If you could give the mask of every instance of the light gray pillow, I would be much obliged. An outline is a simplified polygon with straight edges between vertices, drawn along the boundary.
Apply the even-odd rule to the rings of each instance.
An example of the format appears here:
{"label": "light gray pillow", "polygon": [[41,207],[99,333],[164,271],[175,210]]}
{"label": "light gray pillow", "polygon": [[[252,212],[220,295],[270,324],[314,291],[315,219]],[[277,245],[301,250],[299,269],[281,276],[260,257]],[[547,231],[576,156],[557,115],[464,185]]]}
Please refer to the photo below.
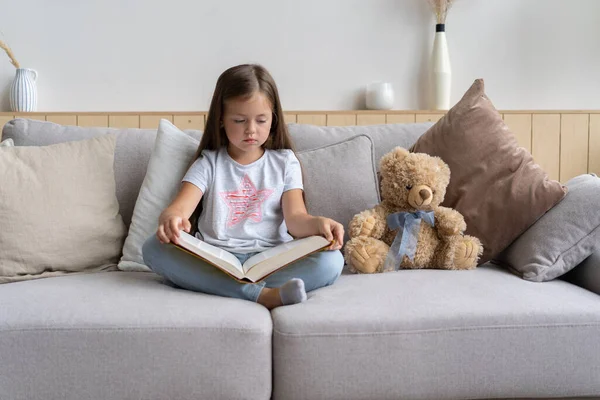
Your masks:
{"label": "light gray pillow", "polygon": [[551,280],[560,276],[572,269],[596,251],[600,251],[600,178],[593,175],[580,175],[568,181],[566,185],[569,190],[563,200],[546,213],[499,255],[498,261],[506,265],[527,280],[539,282]]}
{"label": "light gray pillow", "polygon": [[13,147],[14,145],[14,143],[12,139],[7,139],[0,142],[0,147]]}
{"label": "light gray pillow", "polygon": [[336,143],[314,149],[296,152],[303,169],[304,187],[306,203],[309,214],[331,218],[344,225],[345,231],[345,242],[348,238],[348,224],[354,215],[379,203],[380,199],[379,194],[372,141],[368,136],[360,134]]}
{"label": "light gray pillow", "polygon": [[[107,134],[115,134],[117,139],[114,160],[114,166],[116,186],[116,194],[119,204],[119,210],[125,224],[129,227],[137,197],[144,178],[157,133],[157,129],[114,128],[100,127],[83,127],[62,125],[50,122],[25,119],[14,119],[4,125],[2,138],[13,139],[15,146],[42,146],[73,141],[83,140]],[[194,130],[184,130],[191,136],[197,139],[201,138],[201,132]]]}
{"label": "light gray pillow", "polygon": [[408,149],[414,144],[417,139],[431,127],[434,123],[428,122],[423,123],[408,123],[386,124],[362,126],[346,126],[342,127],[334,126],[318,126],[306,124],[300,124],[292,123],[288,124],[288,129],[293,141],[296,151],[301,151],[318,148],[330,144],[334,144],[361,134],[367,135],[371,140],[373,144],[374,159],[376,160],[375,169],[379,168],[379,161],[383,155],[387,153],[397,146],[400,146]]}
{"label": "light gray pillow", "polygon": [[156,233],[160,214],[171,202],[177,194],[181,185],[181,180],[191,163],[199,145],[199,141],[180,130],[169,121],[161,118],[154,148],[151,155],[146,174],[139,192],[128,233],[123,249],[123,255],[118,265],[120,270],[129,271],[151,271],[144,263],[142,253],[142,246],[148,237]]}

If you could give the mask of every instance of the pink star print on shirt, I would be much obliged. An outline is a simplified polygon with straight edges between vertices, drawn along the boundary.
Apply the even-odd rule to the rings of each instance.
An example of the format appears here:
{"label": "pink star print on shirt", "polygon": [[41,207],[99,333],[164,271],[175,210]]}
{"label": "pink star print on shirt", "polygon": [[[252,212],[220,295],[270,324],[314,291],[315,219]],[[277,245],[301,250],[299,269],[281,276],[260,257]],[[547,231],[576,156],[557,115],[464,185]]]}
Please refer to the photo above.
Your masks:
{"label": "pink star print on shirt", "polygon": [[248,176],[244,175],[237,190],[233,191],[227,191],[219,193],[221,197],[227,204],[229,211],[227,222],[227,226],[230,227],[246,219],[249,219],[255,222],[260,222],[262,219],[262,203],[273,193],[273,189],[267,189],[257,190],[255,186]]}

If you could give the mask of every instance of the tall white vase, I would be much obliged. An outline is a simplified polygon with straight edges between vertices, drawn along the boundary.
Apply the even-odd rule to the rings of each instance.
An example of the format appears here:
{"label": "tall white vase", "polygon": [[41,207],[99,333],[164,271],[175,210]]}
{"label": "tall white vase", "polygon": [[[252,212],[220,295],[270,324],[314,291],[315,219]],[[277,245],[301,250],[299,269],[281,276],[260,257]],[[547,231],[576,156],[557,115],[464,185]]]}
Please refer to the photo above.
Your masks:
{"label": "tall white vase", "polygon": [[432,108],[439,110],[448,110],[450,107],[451,81],[451,68],[444,24],[437,24],[432,53],[432,72],[431,76],[432,80]]}
{"label": "tall white vase", "polygon": [[36,71],[32,69],[22,68],[17,68],[14,80],[11,85],[9,91],[9,99],[11,111],[20,112],[31,112],[37,110],[37,88],[36,81],[38,76]]}

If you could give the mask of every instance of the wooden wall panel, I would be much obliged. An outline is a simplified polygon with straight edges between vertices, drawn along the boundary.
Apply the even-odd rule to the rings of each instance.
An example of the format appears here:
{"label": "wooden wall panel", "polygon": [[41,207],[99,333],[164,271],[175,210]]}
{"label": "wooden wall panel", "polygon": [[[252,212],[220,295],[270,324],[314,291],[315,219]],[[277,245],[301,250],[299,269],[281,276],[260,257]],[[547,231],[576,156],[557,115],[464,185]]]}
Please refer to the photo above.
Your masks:
{"label": "wooden wall panel", "polygon": [[173,115],[163,114],[165,115],[140,115],[140,128],[147,129],[158,129],[160,119],[166,119],[173,123]]}
{"label": "wooden wall panel", "polygon": [[46,121],[52,122],[57,124],[71,126],[77,126],[77,115],[47,115],[46,117]]}
{"label": "wooden wall panel", "polygon": [[356,126],[357,118],[356,114],[327,114],[326,122],[327,126]]}
{"label": "wooden wall panel", "polygon": [[509,128],[515,135],[519,144],[530,152],[532,148],[532,114],[504,114],[504,120],[506,124]]}
{"label": "wooden wall panel", "polygon": [[390,124],[395,123],[414,123],[416,119],[416,115],[414,114],[393,114],[389,113],[391,114],[386,114],[386,123]]}
{"label": "wooden wall panel", "polygon": [[35,113],[30,114],[28,113],[15,113],[13,118],[24,118],[34,120],[42,121],[46,121],[46,116],[45,114]]}
{"label": "wooden wall panel", "polygon": [[587,173],[588,167],[589,120],[589,115],[585,114],[561,114],[561,131],[560,136],[561,140],[560,151],[560,181],[564,182],[578,175]]}
{"label": "wooden wall panel", "polygon": [[324,126],[326,125],[326,114],[298,114],[297,117],[297,123],[302,124],[308,124]]}
{"label": "wooden wall panel", "polygon": [[535,114],[532,120],[532,154],[535,160],[548,174],[551,179],[559,180],[560,176],[560,114]]}
{"label": "wooden wall panel", "polygon": [[588,172],[594,173],[600,177],[600,114],[594,114],[590,115],[590,119],[589,123],[590,127],[589,132],[589,155]]}
{"label": "wooden wall panel", "polygon": [[297,121],[297,116],[296,114],[292,114],[284,113],[284,120],[286,124],[289,123],[296,123]]}
{"label": "wooden wall panel", "polygon": [[109,127],[118,128],[139,128],[140,124],[140,115],[109,115]]}
{"label": "wooden wall panel", "polygon": [[[511,111],[500,111],[507,125],[516,136],[519,144],[531,152],[538,163],[547,171],[551,178],[564,182],[574,176],[588,172],[600,173],[600,111],[596,110],[585,111],[573,110],[564,111],[526,110],[513,110]],[[204,129],[206,121],[206,112],[105,112],[85,112],[81,113],[57,112],[14,113],[8,112],[0,112],[0,127],[15,117],[50,121],[64,125],[75,125],[91,127],[108,127],[157,129],[160,119],[164,118],[172,122],[181,129]],[[292,111],[284,113],[285,122],[329,126],[372,125],[389,123],[437,122],[445,113],[441,111],[403,111],[399,110],[381,111]]]}
{"label": "wooden wall panel", "polygon": [[174,123],[178,128],[183,130],[188,129],[203,130],[205,125],[205,120],[204,115],[174,115]]}
{"label": "wooden wall panel", "polygon": [[108,115],[77,115],[77,125],[83,127],[109,127]]}
{"label": "wooden wall panel", "polygon": [[436,122],[443,117],[444,114],[440,113],[441,114],[434,113],[436,114],[416,114],[416,119],[414,120],[418,123],[429,122]]}
{"label": "wooden wall panel", "polygon": [[360,126],[369,125],[385,124],[386,122],[386,115],[384,114],[358,114],[357,117],[357,125],[362,125]]}

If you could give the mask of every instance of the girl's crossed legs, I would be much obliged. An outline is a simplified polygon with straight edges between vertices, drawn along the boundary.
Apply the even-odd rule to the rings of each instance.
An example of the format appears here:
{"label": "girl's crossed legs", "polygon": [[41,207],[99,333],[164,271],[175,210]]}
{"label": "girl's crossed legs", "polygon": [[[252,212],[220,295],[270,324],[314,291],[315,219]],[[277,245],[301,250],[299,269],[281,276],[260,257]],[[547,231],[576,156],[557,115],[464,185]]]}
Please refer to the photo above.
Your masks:
{"label": "girl's crossed legs", "polygon": [[[222,296],[244,299],[257,302],[264,288],[279,288],[292,279],[297,278],[301,279],[307,292],[322,287],[330,285],[340,276],[344,263],[343,256],[339,250],[318,252],[302,259],[272,274],[260,282],[253,284],[240,283],[216,268],[193,256],[170,245],[160,243],[154,234],[144,244],[142,248],[144,263],[155,272],[181,288]],[[253,254],[235,254],[242,263]]]}

